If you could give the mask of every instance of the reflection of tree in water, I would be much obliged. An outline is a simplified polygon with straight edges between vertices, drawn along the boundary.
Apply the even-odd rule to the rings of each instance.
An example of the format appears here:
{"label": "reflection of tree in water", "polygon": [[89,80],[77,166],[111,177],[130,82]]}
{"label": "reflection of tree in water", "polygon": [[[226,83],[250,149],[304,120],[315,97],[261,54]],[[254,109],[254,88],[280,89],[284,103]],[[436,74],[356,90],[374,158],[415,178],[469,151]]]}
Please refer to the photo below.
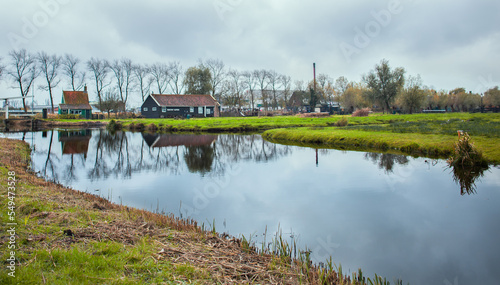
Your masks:
{"label": "reflection of tree in water", "polygon": [[274,144],[265,140],[259,135],[247,135],[229,134],[227,135],[219,136],[214,146],[215,152],[215,156],[212,175],[221,175],[225,172],[226,168],[243,161],[247,161],[264,162],[276,160],[292,153],[292,149],[290,146]]}
{"label": "reflection of tree in water", "polygon": [[399,155],[387,153],[366,153],[364,157],[368,160],[372,160],[375,164],[377,164],[380,169],[384,169],[387,174],[388,174],[393,172],[393,168],[395,164],[406,165],[409,161],[407,157],[403,155]]}
{"label": "reflection of tree in water", "polygon": [[476,187],[475,183],[477,179],[484,176],[484,172],[490,168],[486,166],[465,167],[456,165],[457,166],[452,166],[453,170],[452,169],[453,177],[454,181],[460,186],[461,195],[469,194],[467,195],[476,194]]}
{"label": "reflection of tree in water", "polygon": [[198,172],[203,175],[211,171],[214,158],[214,148],[210,145],[205,145],[201,146],[187,146],[184,155],[185,162],[190,172],[195,173],[193,172]]}
{"label": "reflection of tree in water", "polygon": [[175,175],[181,174],[184,166],[191,172],[197,172],[203,175],[223,175],[229,167],[241,161],[249,161],[264,162],[278,159],[283,156],[291,154],[291,147],[272,144],[262,139],[260,135],[169,135],[145,134],[125,132],[120,131],[112,133],[105,130],[93,130],[88,147],[88,158],[79,160],[68,155],[60,157],[54,152],[53,141],[54,131],[49,136],[48,150],[42,150],[46,156],[43,161],[42,173],[49,179],[58,180],[59,178],[66,179],[66,182],[77,181],[80,167],[87,169],[86,174],[87,178],[94,182],[111,176],[130,179],[134,173],[145,172],[160,172]]}

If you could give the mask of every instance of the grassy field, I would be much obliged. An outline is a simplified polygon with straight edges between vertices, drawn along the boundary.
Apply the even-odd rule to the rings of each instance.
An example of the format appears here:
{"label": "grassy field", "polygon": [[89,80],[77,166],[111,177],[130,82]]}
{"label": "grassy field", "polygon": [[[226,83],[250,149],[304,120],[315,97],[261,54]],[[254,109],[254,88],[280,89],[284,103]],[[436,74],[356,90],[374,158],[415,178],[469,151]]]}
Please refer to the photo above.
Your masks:
{"label": "grassy field", "polygon": [[[280,143],[357,150],[368,150],[392,152],[437,157],[446,157],[453,151],[453,145],[457,139],[457,131],[461,130],[468,133],[490,163],[500,164],[500,114],[445,113],[439,114],[390,115],[374,114],[367,117],[333,116],[317,118],[304,118],[297,116],[269,117],[215,118],[181,120],[177,119],[131,119],[117,120],[118,125],[126,129],[143,130],[158,132],[264,132],[263,136],[268,140]],[[58,120],[56,124],[83,124],[90,121],[82,120]],[[335,127],[342,120],[348,120],[348,125],[344,127]],[[106,124],[110,121],[102,121]]]}
{"label": "grassy field", "polygon": [[500,164],[500,114],[477,114],[457,113],[455,114],[412,115],[398,116],[390,115],[348,119],[348,126],[342,127],[323,127],[287,128],[268,130],[262,135],[268,140],[280,143],[306,145],[318,147],[328,147],[355,150],[372,150],[394,152],[433,157],[448,157],[453,150],[454,143],[458,140],[457,130],[461,130],[470,134],[475,144],[483,153],[486,159],[491,163]]}
{"label": "grassy field", "polygon": [[[304,118],[297,116],[255,117],[217,118],[171,119],[121,119],[115,120],[125,127],[131,124],[137,125],[140,124],[146,127],[151,125],[155,125],[156,129],[167,131],[190,131],[223,132],[256,131],[261,131],[279,128],[306,127],[323,127],[334,126],[337,122],[343,118],[348,118],[350,126],[377,125],[411,122],[418,122],[470,120],[484,119],[492,123],[500,123],[500,115],[496,114],[445,113],[447,114],[426,114],[404,115],[384,115],[378,114],[367,117],[334,116],[315,118]],[[62,124],[82,124],[94,121],[82,120],[48,120],[46,121]],[[109,120],[103,120],[103,124],[109,122]]]}
{"label": "grassy field", "polygon": [[240,239],[218,234],[214,229],[207,231],[199,227],[196,222],[113,204],[101,197],[73,190],[44,180],[36,176],[27,169],[30,159],[30,148],[25,142],[0,138],[0,189],[2,213],[1,220],[0,258],[3,262],[0,272],[0,284],[361,284],[386,284],[382,278],[369,279],[362,276],[361,270],[349,276],[343,274],[340,266],[336,268],[330,259],[325,267],[312,266],[307,254],[301,254],[298,259],[292,259],[292,247],[280,236],[274,237],[273,246],[263,253],[256,250],[244,237]]}

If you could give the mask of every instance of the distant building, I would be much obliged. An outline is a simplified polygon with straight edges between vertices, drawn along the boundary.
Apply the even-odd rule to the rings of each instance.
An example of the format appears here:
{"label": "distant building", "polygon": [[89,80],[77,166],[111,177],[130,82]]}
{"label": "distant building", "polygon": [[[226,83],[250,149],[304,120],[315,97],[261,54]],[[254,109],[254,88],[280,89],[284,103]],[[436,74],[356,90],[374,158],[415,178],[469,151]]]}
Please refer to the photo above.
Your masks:
{"label": "distant building", "polygon": [[141,107],[141,115],[147,118],[159,118],[188,117],[188,115],[191,117],[219,117],[219,103],[210,95],[176,95],[150,94]]}
{"label": "distant building", "polygon": [[63,91],[62,101],[59,105],[59,109],[58,114],[72,114],[81,115],[83,118],[90,119],[92,118],[92,108],[89,103],[88,93],[87,90],[87,86],[85,86],[83,91]]}

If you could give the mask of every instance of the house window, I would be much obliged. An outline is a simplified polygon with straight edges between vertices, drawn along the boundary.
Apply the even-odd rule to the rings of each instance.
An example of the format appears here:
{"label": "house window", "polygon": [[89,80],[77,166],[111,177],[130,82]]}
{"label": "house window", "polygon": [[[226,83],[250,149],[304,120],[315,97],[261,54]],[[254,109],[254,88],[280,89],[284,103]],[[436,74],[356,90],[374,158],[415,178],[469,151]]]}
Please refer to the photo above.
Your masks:
{"label": "house window", "polygon": [[203,114],[203,107],[198,107],[198,114]]}
{"label": "house window", "polygon": [[194,113],[194,107],[190,107],[190,111],[188,112],[193,113]]}
{"label": "house window", "polygon": [[145,112],[149,111],[148,110],[148,107],[144,107],[143,110]]}
{"label": "house window", "polygon": [[167,108],[166,107],[162,107],[162,111],[164,114],[167,110]]}
{"label": "house window", "polygon": [[152,107],[152,111],[154,112],[157,111],[157,107]]}
{"label": "house window", "polygon": [[210,110],[208,107],[206,110],[206,114],[209,115],[211,111]]}

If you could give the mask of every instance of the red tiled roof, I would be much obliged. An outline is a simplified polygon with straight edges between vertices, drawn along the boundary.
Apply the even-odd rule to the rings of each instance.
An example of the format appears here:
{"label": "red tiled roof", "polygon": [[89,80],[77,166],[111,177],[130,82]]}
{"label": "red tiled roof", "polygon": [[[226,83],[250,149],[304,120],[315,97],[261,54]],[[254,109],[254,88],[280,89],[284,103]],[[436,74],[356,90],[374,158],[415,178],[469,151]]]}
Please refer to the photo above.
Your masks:
{"label": "red tiled roof", "polygon": [[152,94],[153,99],[161,106],[165,106],[166,107],[170,106],[175,107],[192,107],[213,106],[218,105],[217,101],[210,95],[176,95],[156,94]]}
{"label": "red tiled roof", "polygon": [[61,104],[61,108],[64,109],[91,109],[91,107],[89,103],[88,94],[87,92],[81,91],[63,91],[64,104]]}
{"label": "red tiled roof", "polygon": [[76,110],[85,110],[92,109],[90,105],[88,104],[76,104],[72,105],[66,104],[60,104],[59,106],[61,110],[67,110],[71,109]]}

